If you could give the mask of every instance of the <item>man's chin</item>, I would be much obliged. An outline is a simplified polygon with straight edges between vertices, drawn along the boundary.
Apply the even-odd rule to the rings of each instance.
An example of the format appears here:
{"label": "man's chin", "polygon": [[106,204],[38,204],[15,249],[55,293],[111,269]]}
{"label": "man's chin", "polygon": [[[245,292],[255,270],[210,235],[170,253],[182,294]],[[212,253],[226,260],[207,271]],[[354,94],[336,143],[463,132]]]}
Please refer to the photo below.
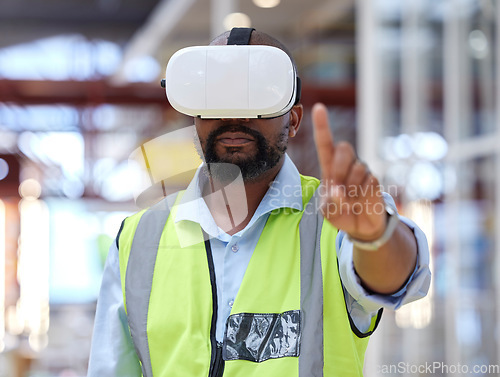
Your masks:
{"label": "man's chin", "polygon": [[219,161],[215,162],[207,162],[207,171],[208,175],[220,182],[231,182],[235,180],[239,177],[243,177],[243,173],[241,167],[236,164],[228,162],[222,162]]}
{"label": "man's chin", "polygon": [[254,164],[258,164],[258,161],[256,160],[256,156],[249,156],[248,154],[237,152],[229,154],[225,154],[222,156],[217,155],[215,159],[214,158],[210,159],[212,161],[206,161],[210,163],[232,164],[237,166],[242,169],[247,166]]}

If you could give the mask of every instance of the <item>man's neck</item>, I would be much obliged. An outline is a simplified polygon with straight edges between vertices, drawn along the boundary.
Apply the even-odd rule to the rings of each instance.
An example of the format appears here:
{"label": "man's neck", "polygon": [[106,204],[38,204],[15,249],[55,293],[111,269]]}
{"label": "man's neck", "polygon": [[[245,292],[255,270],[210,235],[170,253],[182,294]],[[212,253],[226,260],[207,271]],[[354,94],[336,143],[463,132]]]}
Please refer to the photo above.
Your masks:
{"label": "man's neck", "polygon": [[222,230],[231,235],[235,234],[246,227],[252,218],[269,188],[283,165],[284,158],[276,166],[262,174],[257,180],[243,181],[243,186],[236,184],[229,184],[226,182],[221,182],[211,177],[203,189],[203,197],[216,223]]}

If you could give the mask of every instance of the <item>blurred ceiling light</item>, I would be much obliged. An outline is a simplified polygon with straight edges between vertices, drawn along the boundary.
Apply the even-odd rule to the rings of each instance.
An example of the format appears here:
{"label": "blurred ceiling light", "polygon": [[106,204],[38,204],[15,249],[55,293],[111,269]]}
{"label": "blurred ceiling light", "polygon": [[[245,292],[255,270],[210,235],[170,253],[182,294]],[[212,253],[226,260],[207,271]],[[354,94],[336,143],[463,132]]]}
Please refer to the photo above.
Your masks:
{"label": "blurred ceiling light", "polygon": [[41,193],[41,186],[39,182],[36,180],[31,178],[25,180],[20,184],[19,188],[19,192],[22,198],[27,199],[37,199],[40,197]]}
{"label": "blurred ceiling light", "polygon": [[122,55],[121,48],[115,43],[102,40],[88,40],[82,35],[75,34],[73,35],[61,35],[45,38],[22,44],[6,47],[0,49],[0,72],[1,76],[12,79],[31,79],[66,80],[70,79],[83,80],[93,79],[97,73],[103,75],[108,75],[113,73],[120,63]]}
{"label": "blurred ceiling light", "polygon": [[150,56],[142,56],[133,59],[127,62],[125,66],[125,75],[126,79],[130,82],[151,82],[158,78],[161,68],[157,60]]}
{"label": "blurred ceiling light", "polygon": [[444,184],[442,174],[433,163],[425,161],[420,161],[413,165],[409,171],[408,176],[407,192],[410,199],[413,200],[423,199],[434,200],[438,198],[442,195],[444,188]]}
{"label": "blurred ceiling light", "polygon": [[403,159],[408,158],[412,155],[413,151],[413,144],[412,139],[409,135],[405,134],[401,134],[394,138],[393,149],[395,154],[398,159]]}
{"label": "blurred ceiling light", "polygon": [[448,144],[441,134],[434,132],[420,132],[410,135],[404,133],[394,137],[389,136],[384,138],[381,149],[381,152],[385,159],[389,161],[396,161],[413,157],[428,161],[437,161],[443,159],[446,155],[448,151]]}
{"label": "blurred ceiling light", "polygon": [[486,36],[482,30],[477,29],[470,32],[469,37],[469,44],[473,57],[477,59],[481,59],[485,58],[488,54],[489,50],[489,45],[488,40]]}
{"label": "blurred ceiling light", "polygon": [[248,15],[247,15],[243,13],[235,12],[237,13],[231,13],[227,15],[224,19],[223,24],[226,30],[230,30],[234,27],[250,27],[251,25],[251,21]]}
{"label": "blurred ceiling light", "polygon": [[414,148],[416,156],[420,158],[432,161],[436,161],[441,159],[445,157],[447,153],[448,149],[448,145],[446,141],[442,136],[435,132],[421,132],[413,135],[414,143]]}
{"label": "blurred ceiling light", "polygon": [[272,8],[277,6],[280,2],[280,0],[253,0],[254,4],[259,7],[264,8]]}
{"label": "blurred ceiling light", "polygon": [[64,105],[29,105],[23,106],[11,104],[7,105],[0,104],[0,127],[10,131],[0,131],[0,148],[13,148],[17,140],[18,133],[24,131],[34,131],[38,132],[51,131],[80,131],[80,111],[75,107]]}

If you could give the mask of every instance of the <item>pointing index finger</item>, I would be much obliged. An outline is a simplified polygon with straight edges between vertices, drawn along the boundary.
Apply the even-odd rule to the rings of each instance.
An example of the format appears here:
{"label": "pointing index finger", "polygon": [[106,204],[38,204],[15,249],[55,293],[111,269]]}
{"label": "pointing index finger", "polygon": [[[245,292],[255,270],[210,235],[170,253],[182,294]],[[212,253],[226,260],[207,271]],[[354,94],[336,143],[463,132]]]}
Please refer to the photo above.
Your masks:
{"label": "pointing index finger", "polygon": [[318,157],[323,179],[328,180],[332,178],[333,156],[334,158],[335,149],[333,136],[330,130],[328,115],[328,111],[325,105],[321,103],[316,103],[312,109],[312,118],[314,134],[314,138],[317,150]]}

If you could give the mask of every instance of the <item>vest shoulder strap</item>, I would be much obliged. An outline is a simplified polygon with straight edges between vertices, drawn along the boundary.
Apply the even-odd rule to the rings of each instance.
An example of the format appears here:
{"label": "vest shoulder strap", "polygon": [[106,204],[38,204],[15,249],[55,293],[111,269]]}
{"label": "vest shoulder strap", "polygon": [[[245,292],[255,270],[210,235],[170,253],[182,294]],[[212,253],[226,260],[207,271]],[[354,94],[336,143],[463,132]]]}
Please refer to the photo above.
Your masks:
{"label": "vest shoulder strap", "polygon": [[145,211],[141,217],[137,226],[132,243],[125,276],[125,295],[127,304],[127,317],[131,334],[137,354],[141,362],[143,377],[149,377],[153,376],[146,327],[140,326],[147,323],[149,301],[153,280],[153,275],[160,239],[166,222],[178,194],[176,193],[167,197]]}
{"label": "vest shoulder strap", "polygon": [[299,358],[299,376],[310,375],[311,371],[315,371],[315,375],[310,377],[323,377],[324,353],[317,351],[323,349],[324,338],[323,323],[323,284],[320,241],[323,218],[319,212],[320,198],[320,192],[317,188],[306,205],[299,225],[300,241],[300,291],[301,310],[304,319],[301,337],[301,350]]}

